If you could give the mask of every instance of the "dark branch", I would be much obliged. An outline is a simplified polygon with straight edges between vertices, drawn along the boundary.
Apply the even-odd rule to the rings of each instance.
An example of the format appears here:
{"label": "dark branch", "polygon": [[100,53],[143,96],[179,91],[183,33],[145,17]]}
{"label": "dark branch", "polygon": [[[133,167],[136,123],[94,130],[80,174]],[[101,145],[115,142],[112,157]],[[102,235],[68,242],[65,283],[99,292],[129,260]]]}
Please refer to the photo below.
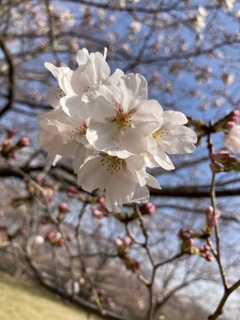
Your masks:
{"label": "dark branch", "polygon": [[15,79],[14,75],[15,71],[14,64],[12,56],[3,39],[4,38],[0,38],[0,47],[5,55],[6,60],[8,65],[8,91],[7,98],[8,100],[6,104],[0,112],[0,117],[4,115],[6,112],[10,110],[13,105],[14,97],[14,89]]}

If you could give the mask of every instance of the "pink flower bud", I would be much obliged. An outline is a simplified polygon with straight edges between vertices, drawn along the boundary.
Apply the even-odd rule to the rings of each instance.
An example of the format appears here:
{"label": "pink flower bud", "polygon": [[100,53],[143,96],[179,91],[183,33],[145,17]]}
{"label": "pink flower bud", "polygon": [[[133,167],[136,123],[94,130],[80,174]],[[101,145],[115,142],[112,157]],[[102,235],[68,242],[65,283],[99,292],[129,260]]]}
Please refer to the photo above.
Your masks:
{"label": "pink flower bud", "polygon": [[217,221],[219,218],[221,214],[220,211],[215,211],[215,216],[214,213],[213,207],[210,206],[206,211],[206,222],[208,227],[212,228],[216,225]]}
{"label": "pink flower bud", "polygon": [[194,239],[192,238],[191,238],[187,239],[187,241],[189,246],[193,246],[194,244]]}
{"label": "pink flower bud", "polygon": [[56,233],[54,232],[49,232],[47,235],[47,239],[50,240],[51,240],[55,239],[56,235]]}
{"label": "pink flower bud", "polygon": [[16,131],[12,128],[8,128],[10,129],[7,129],[7,138],[11,139],[12,138],[16,135]]}
{"label": "pink flower bud", "polygon": [[18,141],[17,145],[18,147],[22,147],[29,146],[30,142],[28,137],[23,137]]}
{"label": "pink flower bud", "polygon": [[2,145],[4,148],[8,148],[10,145],[11,147],[12,141],[9,139],[5,139],[2,144]]}
{"label": "pink flower bud", "polygon": [[111,308],[112,308],[116,305],[115,304],[113,301],[111,297],[107,297],[106,302],[107,306]]}
{"label": "pink flower bud", "polygon": [[78,189],[74,186],[70,186],[68,189],[69,192],[75,194],[73,193],[78,193]]}
{"label": "pink flower bud", "polygon": [[105,196],[101,196],[98,200],[99,203],[103,209],[106,209]]}
{"label": "pink flower bud", "polygon": [[145,203],[140,206],[140,210],[142,214],[151,215],[155,213],[156,211],[156,207],[153,203],[149,202],[147,202]]}
{"label": "pink flower bud", "polygon": [[210,251],[211,249],[209,245],[205,245],[204,248],[206,251]]}
{"label": "pink flower bud", "polygon": [[206,254],[206,258],[205,256],[206,260],[210,261],[210,262],[214,260],[214,257],[212,255],[208,254]]}
{"label": "pink flower bud", "polygon": [[73,236],[71,235],[67,235],[66,238],[68,242],[71,242],[73,240]]}
{"label": "pink flower bud", "polygon": [[214,163],[210,163],[210,168],[213,173],[218,173],[223,171],[223,168],[219,165]]}
{"label": "pink flower bud", "polygon": [[128,247],[130,247],[132,244],[133,243],[131,238],[129,237],[125,237],[124,240],[124,244]]}
{"label": "pink flower bud", "polygon": [[123,240],[119,238],[118,237],[115,241],[116,245],[119,247],[123,245]]}
{"label": "pink flower bud", "polygon": [[214,210],[212,206],[209,206],[206,211],[206,214],[208,217],[213,215]]}
{"label": "pink flower bud", "polygon": [[87,274],[90,274],[91,272],[91,268],[87,267],[85,270]]}
{"label": "pink flower bud", "polygon": [[238,110],[233,110],[227,117],[229,122],[230,121],[237,123],[239,121],[240,111]]}
{"label": "pink flower bud", "polygon": [[65,214],[68,210],[68,204],[65,202],[63,202],[59,205],[59,209],[60,213],[64,213]]}
{"label": "pink flower bud", "polygon": [[50,187],[45,187],[43,190],[43,195],[49,199],[52,199],[54,195],[54,193],[53,189],[49,188]]}
{"label": "pink flower bud", "polygon": [[4,217],[5,214],[3,210],[0,210],[0,218]]}
{"label": "pink flower bud", "polygon": [[104,296],[106,294],[105,290],[101,288],[102,289],[98,289],[97,291],[97,295],[100,297]]}
{"label": "pink flower bud", "polygon": [[235,127],[236,123],[234,121],[231,121],[227,122],[227,123],[225,127],[226,130],[229,131]]}
{"label": "pink flower bud", "polygon": [[62,234],[59,232],[57,232],[55,236],[56,240],[60,240],[62,238]]}
{"label": "pink flower bud", "polygon": [[212,160],[220,163],[224,163],[224,162],[228,161],[229,155],[230,154],[226,151],[222,150],[218,152],[216,152],[211,154],[211,158]]}
{"label": "pink flower bud", "polygon": [[104,215],[103,212],[97,209],[93,209],[92,211],[92,215],[93,217],[98,219],[102,219]]}

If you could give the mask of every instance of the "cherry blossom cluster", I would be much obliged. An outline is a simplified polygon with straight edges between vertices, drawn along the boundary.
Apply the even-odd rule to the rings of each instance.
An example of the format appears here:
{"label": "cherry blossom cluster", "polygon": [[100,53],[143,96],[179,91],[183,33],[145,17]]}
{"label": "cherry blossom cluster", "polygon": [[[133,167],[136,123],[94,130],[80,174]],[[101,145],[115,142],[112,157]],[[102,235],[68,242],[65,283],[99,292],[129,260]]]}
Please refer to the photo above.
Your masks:
{"label": "cherry blossom cluster", "polygon": [[179,231],[178,235],[182,242],[181,245],[181,249],[182,253],[188,254],[191,255],[197,255],[211,262],[214,258],[211,254],[211,249],[209,245],[194,246],[195,242],[194,238],[205,238],[205,234],[199,234],[189,229],[183,228]]}
{"label": "cherry blossom cluster", "polygon": [[193,152],[195,148],[194,144],[197,140],[193,130],[185,126],[187,119],[183,113],[174,111],[164,111],[157,101],[148,99],[148,83],[144,77],[136,73],[125,74],[118,68],[112,75],[106,60],[106,48],[104,54],[98,52],[90,54],[86,48],[78,51],[76,57],[78,68],[74,71],[67,67],[57,67],[50,63],[45,63],[45,67],[49,70],[58,81],[58,85],[51,88],[47,96],[47,101],[54,108],[49,112],[44,112],[38,115],[40,126],[39,141],[41,146],[48,151],[47,167],[54,165],[63,157],[73,157],[73,168],[78,178],[79,185],[85,190],[89,192],[96,190],[105,194],[106,209],[111,212],[120,212],[123,204],[133,202],[137,203],[149,201],[149,192],[147,185],[154,188],[160,188],[159,182],[145,170],[160,166],[166,170],[171,170],[175,167],[167,154],[184,154]]}
{"label": "cherry blossom cluster", "polygon": [[139,271],[140,267],[140,263],[135,259],[131,257],[128,253],[129,250],[134,243],[134,242],[130,237],[126,237],[124,238],[118,237],[115,241],[119,258],[123,261],[127,269],[132,271],[136,273]]}

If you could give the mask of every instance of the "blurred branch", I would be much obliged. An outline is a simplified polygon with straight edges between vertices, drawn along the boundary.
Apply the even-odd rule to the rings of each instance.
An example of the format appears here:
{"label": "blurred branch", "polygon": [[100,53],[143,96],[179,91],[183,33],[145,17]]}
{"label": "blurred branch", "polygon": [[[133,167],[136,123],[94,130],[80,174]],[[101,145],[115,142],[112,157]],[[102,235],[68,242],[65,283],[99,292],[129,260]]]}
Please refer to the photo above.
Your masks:
{"label": "blurred branch", "polygon": [[[41,285],[48,289],[48,290],[73,303],[76,305],[80,306],[86,310],[87,311],[91,313],[99,315],[99,312],[98,307],[91,303],[81,298],[68,293],[60,288],[56,288],[54,284],[52,284],[49,280],[45,278],[44,273],[39,268],[37,264],[33,259],[31,249],[31,238],[30,238],[26,245],[25,249],[26,253],[26,258],[29,264]],[[127,320],[126,318],[111,311],[107,310],[102,310],[102,314],[106,319],[113,320]]]}
{"label": "blurred branch", "polygon": [[[202,188],[202,186],[183,186],[171,187],[164,187],[162,190],[150,189],[151,196],[156,197],[168,197],[191,198],[209,198],[209,188]],[[33,173],[38,174],[44,171],[44,166],[42,165],[31,167],[21,167],[18,169],[17,167],[9,165],[2,165],[0,168],[0,177],[7,178],[9,177],[22,178],[22,174],[18,172],[20,168],[24,173],[32,175]],[[57,168],[53,168],[47,173],[54,178],[59,179],[62,175],[61,171],[66,173],[70,175],[69,178],[64,176],[64,183],[71,184],[81,189],[77,183],[76,178],[72,170],[66,165],[62,164],[58,164]],[[239,187],[234,189],[226,190],[216,190],[216,197],[221,197],[240,196],[240,191]]]}
{"label": "blurred branch", "polygon": [[12,108],[14,100],[14,96],[15,76],[15,71],[14,62],[11,53],[7,47],[2,37],[0,37],[0,47],[2,50],[5,56],[8,66],[8,89],[7,100],[8,100],[6,104],[0,111],[0,117],[1,117],[8,111]]}

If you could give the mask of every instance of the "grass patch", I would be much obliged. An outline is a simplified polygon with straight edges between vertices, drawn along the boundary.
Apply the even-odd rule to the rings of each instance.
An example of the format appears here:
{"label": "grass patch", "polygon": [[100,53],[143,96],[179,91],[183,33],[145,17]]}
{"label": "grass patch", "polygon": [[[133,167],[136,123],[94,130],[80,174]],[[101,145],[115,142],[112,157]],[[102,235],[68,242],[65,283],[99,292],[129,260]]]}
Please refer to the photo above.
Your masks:
{"label": "grass patch", "polygon": [[0,320],[17,320],[21,319],[28,320],[90,320],[101,320],[102,318],[92,314],[88,314],[70,303],[67,303],[42,287],[34,286],[22,283],[14,278],[1,273],[0,274]]}

